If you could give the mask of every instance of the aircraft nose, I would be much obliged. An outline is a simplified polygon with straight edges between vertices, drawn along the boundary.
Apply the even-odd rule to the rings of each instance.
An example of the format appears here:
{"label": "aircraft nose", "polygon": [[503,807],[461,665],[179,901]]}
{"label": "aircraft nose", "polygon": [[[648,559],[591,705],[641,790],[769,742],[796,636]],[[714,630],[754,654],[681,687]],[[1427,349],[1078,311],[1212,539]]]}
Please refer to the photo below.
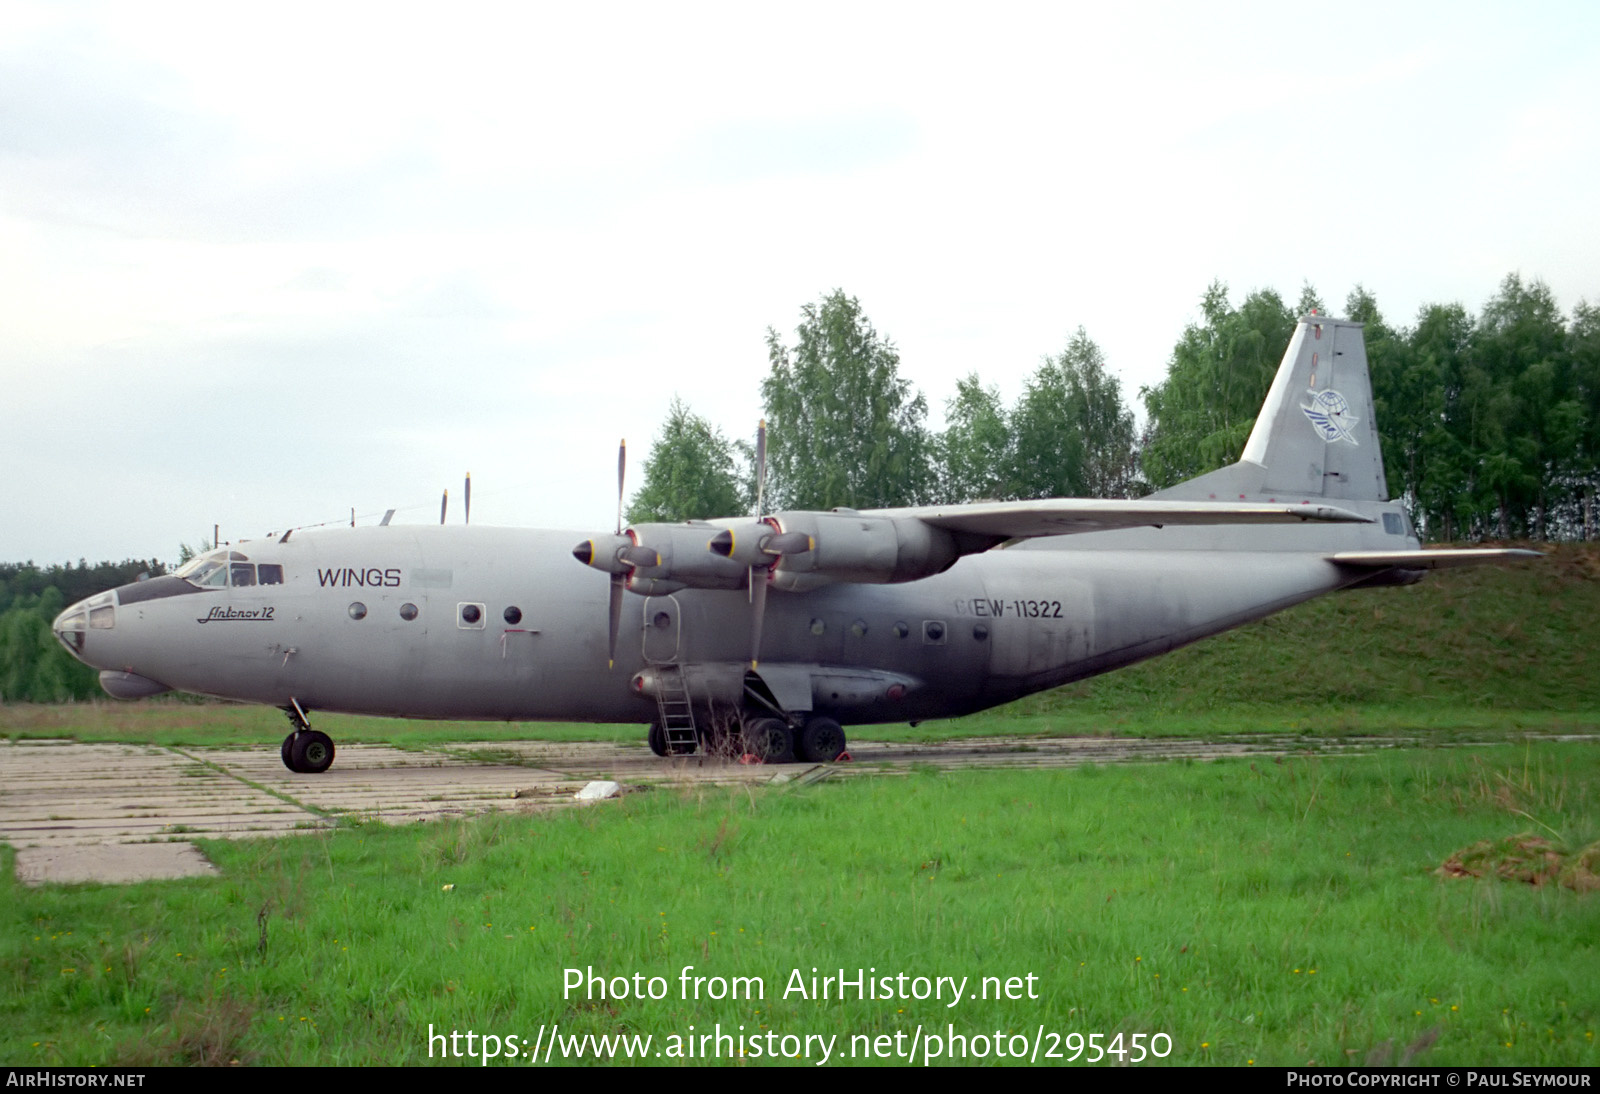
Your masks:
{"label": "aircraft nose", "polygon": [[113,593],[105,592],[75,603],[60,613],[52,623],[52,630],[56,637],[67,650],[80,660],[84,660],[83,656],[86,634],[89,630],[110,630],[114,628],[116,611]]}
{"label": "aircraft nose", "polygon": [[86,601],[81,601],[63,610],[52,623],[52,630],[59,642],[76,657],[80,657],[88,624],[88,610]]}

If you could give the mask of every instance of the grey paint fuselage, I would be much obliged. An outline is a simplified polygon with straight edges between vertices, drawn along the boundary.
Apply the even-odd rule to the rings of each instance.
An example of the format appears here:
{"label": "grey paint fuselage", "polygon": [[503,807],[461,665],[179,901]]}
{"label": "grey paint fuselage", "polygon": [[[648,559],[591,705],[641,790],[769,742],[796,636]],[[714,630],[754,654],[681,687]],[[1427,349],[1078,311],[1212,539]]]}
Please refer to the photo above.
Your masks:
{"label": "grey paint fuselage", "polygon": [[[616,667],[607,669],[606,577],[572,562],[573,533],[477,527],[389,526],[297,533],[284,544],[269,539],[233,545],[252,562],[282,565],[283,584],[219,588],[119,605],[112,629],[88,631],[80,657],[96,667],[131,672],[176,689],[277,705],[298,701],[304,708],[426,718],[645,722],[655,706],[628,685],[650,662],[738,665],[749,647],[747,593],[687,589],[664,597],[627,596]],[[944,574],[901,585],[834,585],[804,593],[772,592],[767,611],[761,666],[804,665],[815,671],[873,669],[911,679],[902,697],[817,695],[814,709],[854,724],[962,714],[1146,658],[1370,576],[1328,562],[1331,550],[1416,546],[1372,525],[1127,530],[1033,540],[962,559]],[[461,625],[462,604],[483,605],[482,626]],[[402,619],[403,604],[415,604],[416,618]],[[520,610],[518,623],[506,623],[507,607]]]}

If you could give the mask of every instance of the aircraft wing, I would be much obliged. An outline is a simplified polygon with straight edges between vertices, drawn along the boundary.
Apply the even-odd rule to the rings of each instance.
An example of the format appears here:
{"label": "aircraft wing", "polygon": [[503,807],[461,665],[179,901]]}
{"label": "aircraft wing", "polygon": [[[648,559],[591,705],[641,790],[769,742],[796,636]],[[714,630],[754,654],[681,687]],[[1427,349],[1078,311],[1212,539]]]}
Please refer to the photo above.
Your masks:
{"label": "aircraft wing", "polygon": [[1441,569],[1488,563],[1504,562],[1542,557],[1540,552],[1524,549],[1484,549],[1426,550],[1395,552],[1352,551],[1333,554],[1330,559],[1337,564],[1368,569],[1382,569],[1394,567],[1408,569]]}
{"label": "aircraft wing", "polygon": [[1304,522],[1372,523],[1371,518],[1327,504],[1259,504],[1158,500],[1074,499],[1049,499],[1036,501],[996,502],[873,511],[869,514],[913,518],[946,531],[1005,539],[1027,538],[1151,526],[1180,525],[1273,524]]}

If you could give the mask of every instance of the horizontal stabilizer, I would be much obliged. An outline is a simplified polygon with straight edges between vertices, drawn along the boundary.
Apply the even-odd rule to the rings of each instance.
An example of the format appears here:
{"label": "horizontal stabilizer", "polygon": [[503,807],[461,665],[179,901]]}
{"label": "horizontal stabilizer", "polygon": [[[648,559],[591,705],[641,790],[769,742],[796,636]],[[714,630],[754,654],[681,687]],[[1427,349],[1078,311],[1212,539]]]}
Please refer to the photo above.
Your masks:
{"label": "horizontal stabilizer", "polygon": [[1508,562],[1542,557],[1540,552],[1523,549],[1460,549],[1456,550],[1429,550],[1390,552],[1353,551],[1335,553],[1330,560],[1338,564],[1371,569],[1397,568],[1412,569],[1441,569],[1488,563]]}
{"label": "horizontal stabilizer", "polygon": [[1326,504],[1234,504],[1202,501],[1087,499],[1050,499],[1035,501],[979,503],[938,507],[921,507],[884,511],[897,517],[918,519],[928,525],[948,531],[1009,539],[1096,532],[1148,526],[1185,525],[1280,524],[1302,522],[1372,523],[1372,519],[1351,511]]}

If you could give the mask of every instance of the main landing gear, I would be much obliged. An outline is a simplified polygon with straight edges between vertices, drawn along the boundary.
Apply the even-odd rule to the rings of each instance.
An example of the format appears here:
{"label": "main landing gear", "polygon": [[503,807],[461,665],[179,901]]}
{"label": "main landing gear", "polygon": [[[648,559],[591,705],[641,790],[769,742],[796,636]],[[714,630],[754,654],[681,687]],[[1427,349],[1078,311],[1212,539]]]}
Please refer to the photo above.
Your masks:
{"label": "main landing gear", "polygon": [[311,729],[305,712],[292,697],[289,704],[282,708],[294,728],[284,740],[281,747],[281,757],[285,766],[292,772],[314,774],[326,771],[334,760],[335,750],[332,740],[324,733]]}
{"label": "main landing gear", "polygon": [[[709,755],[723,755],[730,759],[745,755],[753,756],[765,763],[832,762],[845,753],[847,746],[846,732],[837,720],[820,716],[810,718],[797,728],[779,716],[747,714],[741,728],[735,725],[730,732],[702,731],[698,747]],[[657,723],[649,727],[648,744],[656,756],[683,754],[682,750],[669,747],[664,729]]]}
{"label": "main landing gear", "polygon": [[826,763],[836,761],[847,749],[846,733],[838,721],[824,716],[811,717],[798,727],[778,716],[760,716],[746,721],[743,732],[748,751],[767,763],[790,763],[798,761],[812,763]]}

